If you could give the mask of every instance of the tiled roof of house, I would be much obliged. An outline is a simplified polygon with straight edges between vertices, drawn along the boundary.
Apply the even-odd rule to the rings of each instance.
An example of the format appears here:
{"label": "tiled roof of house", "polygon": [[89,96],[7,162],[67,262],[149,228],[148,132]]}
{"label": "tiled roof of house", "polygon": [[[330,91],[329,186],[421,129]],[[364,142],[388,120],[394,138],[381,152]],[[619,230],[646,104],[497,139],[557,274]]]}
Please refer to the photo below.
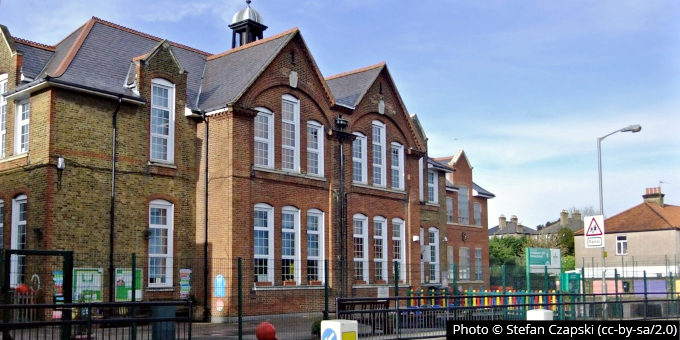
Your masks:
{"label": "tiled roof of house", "polygon": [[21,39],[14,38],[17,50],[22,53],[23,57],[22,71],[25,76],[34,79],[42,72],[45,66],[55,53],[55,48]]}
{"label": "tiled roof of house", "polygon": [[[666,230],[675,229],[680,230],[680,206],[670,205],[665,205],[661,206],[657,204],[648,202],[644,202],[605,220],[605,233],[639,232],[657,230]],[[583,235],[583,228],[575,233],[575,235]]]}
{"label": "tiled roof of house", "polygon": [[371,85],[373,84],[381,70],[385,67],[385,63],[383,62],[377,64],[325,78],[327,83],[336,100],[336,103],[352,108],[357,106]]}
{"label": "tiled roof of house", "polygon": [[498,225],[488,229],[488,235],[492,236],[509,235],[533,235],[537,234],[537,230],[521,225],[520,224],[521,230],[520,234],[516,231],[516,227],[513,222],[508,221],[506,227],[500,228]]}

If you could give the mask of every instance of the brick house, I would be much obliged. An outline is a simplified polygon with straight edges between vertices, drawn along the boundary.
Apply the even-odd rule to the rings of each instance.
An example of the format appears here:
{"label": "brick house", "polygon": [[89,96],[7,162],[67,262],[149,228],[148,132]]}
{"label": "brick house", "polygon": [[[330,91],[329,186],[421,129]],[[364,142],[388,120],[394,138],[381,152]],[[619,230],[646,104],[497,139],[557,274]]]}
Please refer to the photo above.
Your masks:
{"label": "brick house", "polygon": [[[447,284],[448,250],[461,240],[457,227],[448,226],[442,197],[449,197],[445,178],[456,171],[472,171],[464,158],[446,166],[427,157],[427,140],[416,116],[408,113],[385,63],[323,78],[298,28],[267,37],[260,15],[249,6],[233,16],[233,48],[214,55],[93,17],[54,47],[13,37],[3,25],[0,46],[0,79],[3,110],[1,135],[0,179],[4,248],[75,250],[77,254],[139,254],[143,257],[144,299],[178,298],[179,268],[192,268],[192,292],[201,302],[207,293],[209,313],[216,319],[234,314],[236,302],[237,258],[243,259],[244,286],[248,295],[245,314],[305,311],[321,308],[326,268],[332,296],[376,296],[379,289],[394,287],[394,260],[400,264],[399,279],[402,288]],[[486,222],[476,223],[458,223],[473,245]],[[477,190],[471,201],[482,205],[481,220],[486,221],[486,200],[494,195]],[[18,264],[15,283],[24,281],[28,271]],[[474,188],[470,173],[458,181]],[[105,270],[102,279],[112,285],[112,275]],[[227,291],[222,295],[215,289],[223,285]],[[261,310],[263,302],[272,307]]]}
{"label": "brick house", "polygon": [[495,197],[494,194],[484,189],[473,181],[473,169],[464,151],[460,149],[454,156],[436,158],[436,161],[455,170],[446,173],[445,184],[445,199],[440,210],[443,214],[446,227],[446,258],[448,279],[453,280],[455,275],[456,283],[459,288],[466,289],[478,289],[482,287],[488,288],[489,280],[489,269],[488,218],[487,200]]}

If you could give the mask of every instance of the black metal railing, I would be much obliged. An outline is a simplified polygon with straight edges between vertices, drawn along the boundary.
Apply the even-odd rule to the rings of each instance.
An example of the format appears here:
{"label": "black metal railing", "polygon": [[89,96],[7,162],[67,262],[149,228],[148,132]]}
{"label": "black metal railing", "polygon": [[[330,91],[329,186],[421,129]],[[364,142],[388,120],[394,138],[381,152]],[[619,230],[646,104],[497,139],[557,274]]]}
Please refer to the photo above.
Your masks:
{"label": "black metal railing", "polygon": [[[4,317],[0,327],[4,339],[158,339],[192,339],[192,301],[168,301],[166,302],[129,302],[105,303],[37,304],[0,305],[0,312]],[[15,318],[14,315],[34,315],[29,319]]]}

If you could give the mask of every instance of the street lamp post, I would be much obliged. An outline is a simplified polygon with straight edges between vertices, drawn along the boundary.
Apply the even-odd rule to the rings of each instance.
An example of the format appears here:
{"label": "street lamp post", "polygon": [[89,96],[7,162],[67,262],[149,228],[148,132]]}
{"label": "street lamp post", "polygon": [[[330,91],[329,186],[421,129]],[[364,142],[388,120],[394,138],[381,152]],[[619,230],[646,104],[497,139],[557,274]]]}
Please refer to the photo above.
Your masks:
{"label": "street lamp post", "polygon": [[[605,138],[618,132],[631,132],[636,133],[641,131],[641,125],[634,124],[618,130],[616,130],[606,135],[597,138],[598,164],[598,172],[599,194],[599,201],[600,215],[604,216],[603,205],[602,173],[601,148],[601,143]],[[606,297],[607,291],[606,283],[605,256],[605,251],[604,245],[601,249],[602,265],[602,285],[603,301],[606,302]],[[605,303],[603,306],[603,315],[605,319],[607,308],[606,303]],[[604,241],[604,234],[603,236],[603,243]]]}

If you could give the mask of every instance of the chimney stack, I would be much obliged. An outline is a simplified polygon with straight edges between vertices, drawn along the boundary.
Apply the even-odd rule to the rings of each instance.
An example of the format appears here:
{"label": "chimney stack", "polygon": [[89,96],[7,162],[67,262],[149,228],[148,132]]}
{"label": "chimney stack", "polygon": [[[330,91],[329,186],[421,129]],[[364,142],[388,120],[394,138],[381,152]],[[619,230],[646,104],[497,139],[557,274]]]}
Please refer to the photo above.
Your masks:
{"label": "chimney stack", "polygon": [[572,218],[576,221],[580,221],[582,219],[581,214],[582,213],[578,210],[574,210],[574,212],[572,214]]}
{"label": "chimney stack", "polygon": [[518,219],[516,215],[512,215],[510,219],[512,225],[513,224],[514,224],[516,232],[517,233],[522,233],[523,231],[518,222]]}
{"label": "chimney stack", "polygon": [[507,225],[507,221],[505,216],[502,213],[499,217],[499,228],[500,230],[504,229]]}
{"label": "chimney stack", "polygon": [[569,215],[567,211],[563,209],[560,214],[560,219],[559,224],[560,222],[560,227],[564,227],[568,225],[568,217]]}
{"label": "chimney stack", "polygon": [[661,187],[655,187],[651,188],[646,188],[645,195],[642,196],[644,200],[644,202],[656,204],[660,206],[660,207],[664,207],[664,196],[665,196],[661,191]]}

